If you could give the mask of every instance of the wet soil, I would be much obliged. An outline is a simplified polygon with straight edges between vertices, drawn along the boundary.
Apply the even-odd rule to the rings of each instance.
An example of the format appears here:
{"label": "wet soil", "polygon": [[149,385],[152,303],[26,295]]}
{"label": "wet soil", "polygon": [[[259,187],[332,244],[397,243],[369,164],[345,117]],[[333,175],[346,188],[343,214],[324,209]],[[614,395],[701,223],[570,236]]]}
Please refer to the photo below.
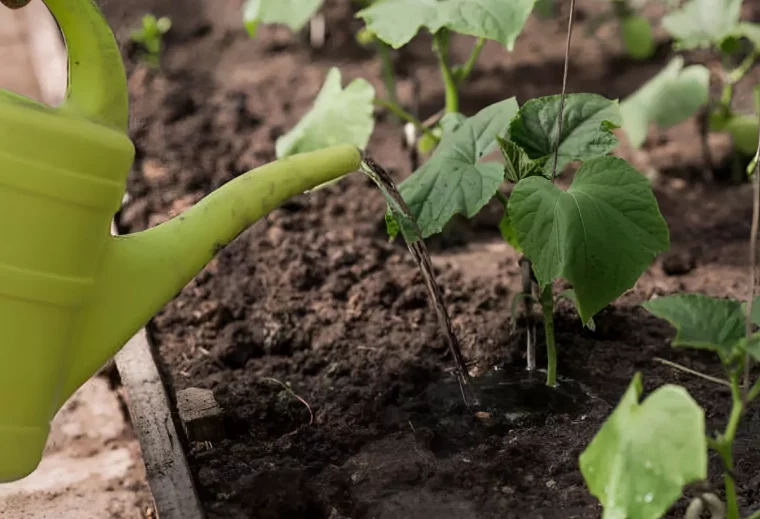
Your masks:
{"label": "wet soil", "polygon": [[[227,246],[156,318],[151,327],[169,384],[176,390],[192,386],[212,389],[224,410],[227,439],[218,443],[189,445],[190,462],[209,518],[517,518],[556,519],[600,517],[600,507],[586,489],[576,461],[637,372],[642,372],[647,392],[667,383],[683,384],[704,407],[711,430],[725,424],[730,397],[721,387],[676,371],[653,360],[659,356],[720,377],[720,366],[712,355],[670,348],[671,328],[636,306],[651,296],[684,290],[744,298],[746,291],[746,250],[751,204],[748,187],[703,183],[704,165],[694,122],[654,134],[639,153],[621,145],[619,153],[653,175],[653,186],[671,230],[672,251],[658,259],[633,290],[596,317],[597,331],[584,330],[568,304],[560,303],[556,321],[562,391],[554,393],[525,378],[524,332],[510,330],[510,303],[519,288],[517,257],[498,237],[499,207],[491,205],[470,221],[455,221],[444,234],[430,240],[441,286],[472,373],[490,380],[491,413],[476,413],[463,407],[451,372],[452,362],[417,271],[403,243],[389,243],[383,226],[384,201],[369,180],[357,174],[330,188],[289,201]],[[370,52],[355,45],[350,30],[357,27],[346,1],[328,3],[328,38],[323,49],[311,49],[285,29],[266,27],[251,41],[240,24],[240,0],[161,2],[157,0],[103,1],[128,57],[133,114],[131,131],[139,153],[129,181],[130,201],[121,214],[122,226],[135,231],[159,224],[239,174],[274,158],[274,141],[307,111],[330,66],[340,66],[345,80],[363,76],[381,89],[380,68]],[[467,113],[514,94],[519,101],[560,91],[565,21],[531,19],[513,54],[488,44],[473,79],[463,90],[462,110]],[[576,34],[568,89],[624,98],[650,77],[671,57],[665,43],[654,60],[638,64],[623,57],[613,26],[591,37]],[[441,107],[443,95],[427,37],[422,37],[397,57],[401,100],[409,104],[415,78],[420,85],[420,117],[428,117]],[[148,9],[174,19],[159,73],[141,66],[128,47],[127,32]],[[756,441],[760,418],[753,409],[741,429],[735,452],[742,510],[760,507],[760,453]],[[409,174],[409,161],[396,124],[381,113],[368,152],[399,181]],[[599,9],[599,2],[581,1],[579,16],[581,26]],[[710,141],[716,158],[726,158],[729,144],[719,135]],[[465,58],[473,40],[461,37],[454,42],[455,55]],[[712,459],[710,484],[720,492],[719,464]],[[686,500],[681,500],[667,516],[682,517]],[[286,392],[272,378],[290,386]]]}

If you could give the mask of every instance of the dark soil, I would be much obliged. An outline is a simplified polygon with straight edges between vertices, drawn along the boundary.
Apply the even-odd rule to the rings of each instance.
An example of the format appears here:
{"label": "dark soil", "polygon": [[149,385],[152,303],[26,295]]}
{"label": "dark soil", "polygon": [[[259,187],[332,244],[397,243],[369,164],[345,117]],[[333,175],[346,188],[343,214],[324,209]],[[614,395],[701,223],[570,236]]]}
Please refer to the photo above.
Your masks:
{"label": "dark soil", "polygon": [[[384,200],[367,179],[357,175],[327,189],[288,202],[231,243],[153,322],[152,328],[169,382],[175,390],[193,386],[212,389],[226,413],[227,439],[219,443],[190,445],[189,459],[209,518],[599,518],[601,508],[588,492],[578,468],[578,457],[617,403],[636,371],[642,371],[647,392],[665,383],[681,383],[705,408],[710,429],[724,425],[730,400],[723,388],[679,372],[652,360],[660,356],[720,377],[720,365],[711,355],[670,348],[671,328],[636,306],[649,296],[686,290],[733,297],[746,296],[746,241],[752,204],[746,186],[703,185],[701,154],[694,122],[657,134],[640,154],[620,148],[625,157],[661,172],[653,184],[671,230],[673,252],[660,258],[634,289],[596,317],[597,332],[584,331],[571,308],[561,303],[556,320],[562,390],[557,395],[525,380],[522,332],[509,330],[509,308],[520,282],[516,256],[498,238],[499,207],[489,207],[470,222],[459,221],[430,242],[453,321],[473,373],[512,382],[491,393],[492,414],[477,414],[463,407],[450,370],[452,362],[427,299],[422,281],[402,243],[388,243],[383,224]],[[274,158],[274,139],[293,126],[309,107],[330,65],[340,66],[345,78],[366,77],[381,89],[380,70],[371,53],[355,45],[350,32],[356,25],[345,0],[328,6],[328,39],[324,49],[312,50],[283,28],[263,28],[252,42],[241,27],[240,0],[164,2],[157,0],[103,1],[106,14],[125,43],[133,102],[132,134],[139,153],[128,187],[132,198],[121,215],[123,226],[136,231],[162,222],[237,175]],[[531,19],[513,54],[489,44],[471,83],[463,91],[462,111],[469,112],[514,94],[519,101],[560,91],[565,21]],[[670,56],[665,44],[654,62],[636,63],[623,58],[613,26],[599,33],[603,45],[577,31],[568,89],[624,97],[653,75]],[[400,93],[408,102],[414,76],[421,85],[420,116],[427,117],[442,105],[442,93],[426,37],[399,56]],[[127,32],[149,9],[173,18],[160,73],[146,71],[128,48]],[[736,472],[743,511],[760,507],[760,453],[756,443],[760,417],[751,411],[736,444]],[[395,124],[381,113],[369,151],[399,181],[409,173],[409,162]],[[581,25],[599,6],[598,2],[579,2]],[[460,59],[466,56],[473,41],[461,37],[453,46]],[[718,463],[713,459],[710,483],[721,493]],[[718,135],[713,143],[716,156],[725,156],[727,145]],[[667,517],[681,517],[686,503],[682,500]],[[294,395],[269,379],[288,384]]]}

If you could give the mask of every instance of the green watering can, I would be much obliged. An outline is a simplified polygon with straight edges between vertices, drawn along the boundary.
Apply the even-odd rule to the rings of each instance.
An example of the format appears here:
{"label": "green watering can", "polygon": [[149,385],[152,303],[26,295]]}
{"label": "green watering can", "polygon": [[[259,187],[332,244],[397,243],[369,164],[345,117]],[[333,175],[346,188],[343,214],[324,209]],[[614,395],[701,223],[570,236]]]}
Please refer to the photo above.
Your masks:
{"label": "green watering can", "polygon": [[128,101],[125,72],[114,36],[93,0],[44,0],[63,32],[69,55],[69,77],[67,95],[61,106],[51,107],[0,89],[0,337],[0,483],[24,478],[38,466],[49,434],[49,422],[72,393],[93,375],[225,245],[284,200],[359,169],[362,153],[348,145],[292,156],[251,171],[230,182],[181,215],[151,230],[117,238],[110,233],[111,218],[119,209],[135,150],[127,135]]}

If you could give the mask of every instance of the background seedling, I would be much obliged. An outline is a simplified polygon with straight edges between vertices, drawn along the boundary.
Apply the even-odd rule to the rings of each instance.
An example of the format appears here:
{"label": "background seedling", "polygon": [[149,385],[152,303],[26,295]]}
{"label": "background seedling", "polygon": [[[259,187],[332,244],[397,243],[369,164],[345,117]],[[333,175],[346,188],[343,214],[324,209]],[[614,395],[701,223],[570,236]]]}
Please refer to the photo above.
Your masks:
{"label": "background seedling", "polygon": [[672,10],[662,18],[662,26],[674,40],[675,50],[686,51],[699,49],[715,51],[721,55],[722,69],[715,79],[722,86],[720,96],[710,97],[710,71],[701,65],[684,66],[684,60],[680,56],[673,59],[662,72],[621,103],[624,116],[623,126],[634,148],[643,146],[650,122],[661,128],[667,128],[686,120],[700,111],[703,115],[699,120],[705,162],[708,169],[713,171],[713,163],[707,143],[707,132],[726,132],[732,137],[735,151],[742,160],[736,159],[734,179],[739,181],[743,175],[739,164],[754,153],[758,137],[758,127],[756,116],[736,111],[733,105],[735,85],[752,69],[760,53],[760,25],[740,20],[742,0],[690,0],[679,6],[672,6]]}
{"label": "background seedling", "polygon": [[610,5],[608,9],[599,14],[588,23],[585,31],[587,35],[595,35],[598,30],[606,24],[614,21],[618,23],[619,34],[625,51],[632,59],[645,60],[652,57],[656,49],[652,26],[648,19],[640,14],[641,9],[647,4],[649,0],[608,0]]}
{"label": "background seedling", "polygon": [[163,37],[171,29],[171,20],[167,17],[162,17],[158,18],[151,14],[145,14],[142,19],[140,28],[132,31],[130,35],[131,41],[140,47],[143,61],[151,67],[158,67],[160,63],[160,55]]}

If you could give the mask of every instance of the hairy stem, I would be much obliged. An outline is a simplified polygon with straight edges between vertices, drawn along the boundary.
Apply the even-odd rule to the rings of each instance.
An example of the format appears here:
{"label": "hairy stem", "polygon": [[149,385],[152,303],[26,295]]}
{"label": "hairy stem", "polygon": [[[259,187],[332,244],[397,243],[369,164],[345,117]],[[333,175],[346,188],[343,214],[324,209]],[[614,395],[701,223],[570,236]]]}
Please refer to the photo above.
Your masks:
{"label": "hairy stem", "polygon": [[740,388],[739,387],[739,376],[733,373],[731,377],[732,399],[732,409],[726,429],[723,435],[719,438],[717,446],[717,451],[721,457],[724,467],[724,475],[725,497],[727,508],[727,519],[740,519],[739,514],[734,476],[733,445],[738,425],[744,410],[744,406]]}
{"label": "hairy stem", "polygon": [[[755,294],[757,262],[757,237],[760,218],[760,161],[757,160],[760,155],[760,136],[759,138],[755,158],[755,168],[753,176],[753,212],[751,226],[749,261],[749,296],[746,309],[745,326],[746,338],[749,344],[753,331],[752,313]],[[743,383],[744,387],[743,398],[744,405],[748,404],[749,389],[749,382],[752,359],[748,351],[745,354]]]}
{"label": "hairy stem", "polygon": [[543,313],[544,319],[545,337],[547,349],[547,386],[556,387],[557,371],[557,358],[555,338],[553,313],[554,305],[552,286],[550,285],[542,289],[540,301]]}
{"label": "hairy stem", "polygon": [[433,48],[439,61],[441,73],[445,89],[445,109],[446,113],[455,113],[459,111],[459,97],[456,80],[449,62],[449,33],[447,29],[441,29],[434,36]]}
{"label": "hairy stem", "polygon": [[389,101],[399,107],[399,104],[396,89],[396,83],[391,54],[391,49],[389,45],[378,39],[376,39],[376,43],[382,66],[382,75],[384,85]]}
{"label": "hairy stem", "polygon": [[435,143],[440,142],[440,138],[437,136],[418,119],[395,103],[381,98],[375,98],[373,102],[376,105],[386,109],[399,118],[414,125],[417,130],[434,140]]}
{"label": "hairy stem", "polygon": [[526,328],[527,332],[526,339],[526,356],[527,370],[532,371],[536,369],[536,361],[535,356],[536,352],[532,311],[532,288],[533,284],[532,273],[532,264],[524,255],[519,262],[521,270],[522,291],[525,296],[524,301],[525,310]]}
{"label": "hairy stem", "polygon": [[471,74],[483,48],[485,44],[486,40],[483,38],[479,38],[476,42],[470,55],[468,59],[465,63],[458,78],[457,78],[460,83],[468,79]]}

